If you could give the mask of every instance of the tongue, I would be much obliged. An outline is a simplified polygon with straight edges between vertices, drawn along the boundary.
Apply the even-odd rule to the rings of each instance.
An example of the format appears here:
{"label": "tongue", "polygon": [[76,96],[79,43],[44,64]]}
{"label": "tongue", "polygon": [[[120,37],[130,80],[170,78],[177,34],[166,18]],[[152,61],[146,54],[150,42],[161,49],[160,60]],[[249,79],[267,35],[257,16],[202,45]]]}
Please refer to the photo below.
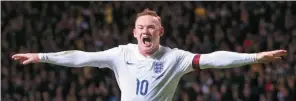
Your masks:
{"label": "tongue", "polygon": [[144,41],[144,44],[148,46],[152,45],[150,44],[152,43],[148,41]]}
{"label": "tongue", "polygon": [[152,45],[151,40],[147,39],[145,41],[144,39],[144,44],[149,47],[150,46]]}

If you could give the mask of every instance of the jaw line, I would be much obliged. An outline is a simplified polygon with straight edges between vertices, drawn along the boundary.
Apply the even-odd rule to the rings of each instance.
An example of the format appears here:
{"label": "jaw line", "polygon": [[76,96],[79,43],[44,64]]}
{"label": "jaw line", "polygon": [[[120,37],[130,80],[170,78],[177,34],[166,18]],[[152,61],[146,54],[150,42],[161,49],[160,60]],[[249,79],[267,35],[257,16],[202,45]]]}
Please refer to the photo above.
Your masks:
{"label": "jaw line", "polygon": [[[159,51],[160,45],[155,46],[155,48],[153,48],[155,44],[156,43],[151,43],[151,46],[150,47],[146,47],[144,43],[143,42],[143,46],[140,46],[138,43],[138,49],[141,54],[145,56],[153,55],[158,49]],[[150,48],[147,50],[145,49]]]}

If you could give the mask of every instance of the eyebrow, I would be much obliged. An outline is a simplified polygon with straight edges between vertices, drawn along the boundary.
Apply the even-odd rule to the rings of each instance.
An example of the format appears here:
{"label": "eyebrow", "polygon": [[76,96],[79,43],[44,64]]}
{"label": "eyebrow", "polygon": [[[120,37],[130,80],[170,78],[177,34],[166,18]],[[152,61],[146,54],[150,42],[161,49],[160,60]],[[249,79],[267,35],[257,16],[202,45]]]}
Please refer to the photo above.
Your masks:
{"label": "eyebrow", "polygon": [[[147,27],[152,27],[150,26],[156,27],[156,25],[150,24],[152,25],[148,25]],[[144,25],[137,25],[137,27],[144,27]]]}

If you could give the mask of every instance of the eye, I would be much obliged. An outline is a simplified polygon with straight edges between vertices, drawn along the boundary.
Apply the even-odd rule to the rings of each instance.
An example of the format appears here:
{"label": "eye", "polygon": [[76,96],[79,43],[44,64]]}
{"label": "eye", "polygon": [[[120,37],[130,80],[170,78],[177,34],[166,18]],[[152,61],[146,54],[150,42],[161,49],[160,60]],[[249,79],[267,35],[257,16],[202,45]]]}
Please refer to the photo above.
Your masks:
{"label": "eye", "polygon": [[145,27],[141,26],[137,26],[138,29],[143,29]]}
{"label": "eye", "polygon": [[155,29],[155,26],[148,26],[149,29]]}

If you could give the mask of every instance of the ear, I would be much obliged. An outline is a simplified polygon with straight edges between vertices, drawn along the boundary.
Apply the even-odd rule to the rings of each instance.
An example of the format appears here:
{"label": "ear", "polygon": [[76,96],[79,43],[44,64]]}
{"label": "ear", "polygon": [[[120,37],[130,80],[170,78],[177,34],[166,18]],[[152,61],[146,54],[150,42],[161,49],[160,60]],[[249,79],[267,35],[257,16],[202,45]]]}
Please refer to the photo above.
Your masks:
{"label": "ear", "polygon": [[161,26],[160,32],[160,36],[163,36],[164,32],[164,28],[162,27]]}
{"label": "ear", "polygon": [[133,35],[136,39],[136,31],[137,30],[133,29]]}

